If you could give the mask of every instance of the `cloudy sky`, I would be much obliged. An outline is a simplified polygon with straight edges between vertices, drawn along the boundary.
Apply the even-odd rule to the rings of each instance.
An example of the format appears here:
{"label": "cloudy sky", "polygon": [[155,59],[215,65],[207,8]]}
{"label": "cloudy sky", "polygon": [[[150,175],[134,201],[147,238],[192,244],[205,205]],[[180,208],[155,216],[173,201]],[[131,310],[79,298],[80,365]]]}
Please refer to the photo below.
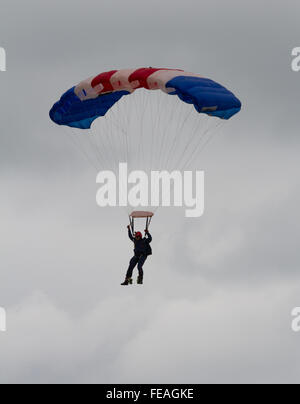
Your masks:
{"label": "cloudy sky", "polygon": [[[300,305],[299,246],[299,105],[300,75],[291,71],[291,49],[299,45],[299,1],[289,0],[285,2],[236,0],[187,1],[169,0],[87,0],[83,2],[36,0],[0,0],[0,45],[7,51],[7,73],[0,72],[0,108],[1,262],[0,305],[7,309],[8,331],[0,334],[0,383],[299,383],[300,334],[291,332],[291,310]],[[174,67],[196,72],[215,79],[232,89],[243,102],[243,111],[226,125],[197,160],[197,167],[206,171],[206,213],[201,219],[186,219],[180,209],[160,209],[152,225],[154,254],[145,265],[146,275],[144,287],[120,288],[132,250],[126,234],[127,217],[120,209],[101,209],[95,205],[96,173],[69,140],[48,118],[48,111],[63,91],[87,77],[112,68],[151,66]]]}

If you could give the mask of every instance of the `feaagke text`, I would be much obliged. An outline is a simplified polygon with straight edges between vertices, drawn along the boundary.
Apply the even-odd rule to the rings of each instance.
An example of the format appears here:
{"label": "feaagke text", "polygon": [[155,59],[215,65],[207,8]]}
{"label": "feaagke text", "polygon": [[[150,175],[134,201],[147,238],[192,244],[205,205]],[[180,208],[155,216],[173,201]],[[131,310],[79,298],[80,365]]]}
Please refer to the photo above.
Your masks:
{"label": "feaagke text", "polygon": [[188,389],[183,388],[179,389],[161,389],[163,388],[155,389],[149,389],[149,392],[147,394],[145,391],[125,390],[119,390],[115,388],[112,390],[107,391],[106,398],[109,399],[130,399],[136,402],[142,397],[146,398],[155,399],[194,399],[194,389]]}

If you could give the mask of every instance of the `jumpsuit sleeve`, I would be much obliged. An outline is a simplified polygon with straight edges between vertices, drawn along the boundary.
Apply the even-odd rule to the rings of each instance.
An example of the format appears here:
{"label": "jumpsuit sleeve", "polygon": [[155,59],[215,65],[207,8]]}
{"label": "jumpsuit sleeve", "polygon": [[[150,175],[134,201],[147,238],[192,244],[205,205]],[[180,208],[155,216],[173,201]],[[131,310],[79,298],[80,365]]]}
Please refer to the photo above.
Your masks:
{"label": "jumpsuit sleeve", "polygon": [[150,233],[147,233],[147,240],[149,244],[151,243],[153,239]]}
{"label": "jumpsuit sleeve", "polygon": [[128,229],[128,236],[131,241],[134,241],[134,238],[133,237],[130,229]]}

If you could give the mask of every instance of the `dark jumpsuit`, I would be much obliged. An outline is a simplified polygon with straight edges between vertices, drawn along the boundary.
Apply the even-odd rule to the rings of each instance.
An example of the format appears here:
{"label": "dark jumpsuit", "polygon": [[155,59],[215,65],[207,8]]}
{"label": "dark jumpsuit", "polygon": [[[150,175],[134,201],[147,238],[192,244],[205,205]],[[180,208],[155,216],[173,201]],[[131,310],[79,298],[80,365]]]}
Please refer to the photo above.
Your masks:
{"label": "dark jumpsuit", "polygon": [[143,266],[148,256],[152,254],[152,250],[151,249],[150,244],[152,241],[152,237],[149,232],[148,234],[147,232],[146,237],[139,240],[136,240],[132,235],[131,231],[129,229],[128,234],[130,240],[134,242],[134,247],[135,245],[134,252],[134,256],[130,261],[130,262],[126,277],[128,279],[132,278],[134,268],[138,265],[138,270],[140,279],[143,280]]}

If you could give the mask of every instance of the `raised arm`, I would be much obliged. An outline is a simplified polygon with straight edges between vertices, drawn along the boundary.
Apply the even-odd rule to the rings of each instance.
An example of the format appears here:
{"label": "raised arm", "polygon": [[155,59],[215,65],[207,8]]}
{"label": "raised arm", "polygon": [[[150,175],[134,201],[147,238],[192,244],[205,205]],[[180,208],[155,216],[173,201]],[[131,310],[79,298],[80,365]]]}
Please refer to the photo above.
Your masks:
{"label": "raised arm", "polygon": [[134,238],[133,238],[130,226],[128,226],[128,236],[131,241],[134,241]]}
{"label": "raised arm", "polygon": [[151,243],[153,239],[152,238],[151,234],[150,234],[148,230],[146,233],[146,235],[148,243]]}

